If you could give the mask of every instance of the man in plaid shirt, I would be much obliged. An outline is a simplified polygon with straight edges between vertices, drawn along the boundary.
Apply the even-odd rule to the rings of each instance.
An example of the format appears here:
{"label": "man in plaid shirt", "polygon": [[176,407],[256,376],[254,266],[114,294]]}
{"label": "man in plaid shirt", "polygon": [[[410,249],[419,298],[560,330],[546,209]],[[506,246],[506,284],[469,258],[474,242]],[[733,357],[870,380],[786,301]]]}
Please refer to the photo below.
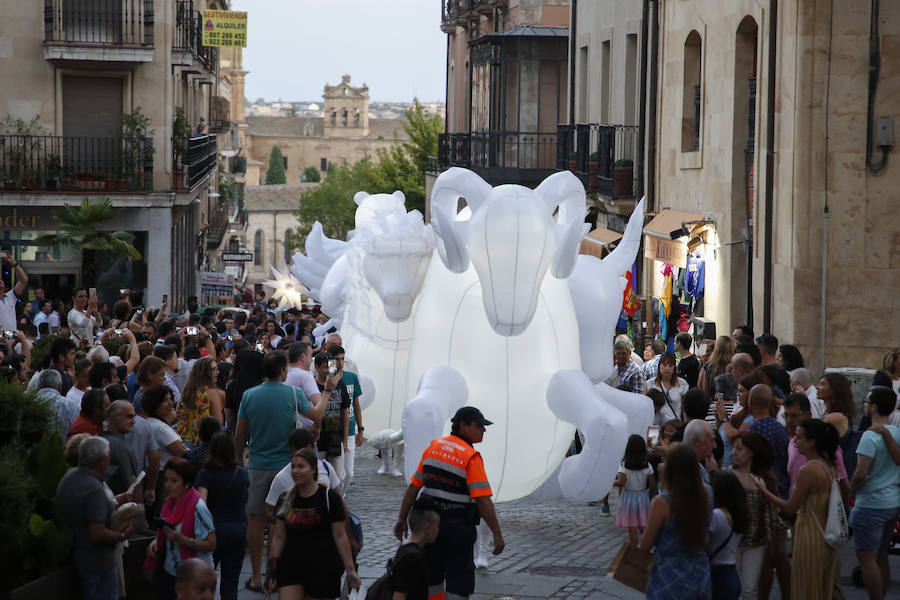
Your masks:
{"label": "man in plaid shirt", "polygon": [[627,344],[623,341],[617,341],[614,345],[614,360],[620,386],[626,386],[632,393],[644,394],[645,377],[640,368],[631,359],[631,352]]}

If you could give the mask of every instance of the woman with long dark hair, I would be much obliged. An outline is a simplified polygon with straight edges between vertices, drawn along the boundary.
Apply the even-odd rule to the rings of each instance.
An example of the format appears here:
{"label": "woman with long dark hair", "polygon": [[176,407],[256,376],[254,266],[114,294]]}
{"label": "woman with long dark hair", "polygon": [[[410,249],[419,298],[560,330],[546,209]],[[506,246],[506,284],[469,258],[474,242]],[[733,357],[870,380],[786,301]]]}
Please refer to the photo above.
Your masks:
{"label": "woman with long dark hair", "polygon": [[725,470],[716,470],[710,476],[710,481],[713,492],[714,509],[711,517],[709,535],[706,545],[706,552],[709,557],[713,600],[737,600],[741,594],[741,582],[736,566],[736,553],[738,545],[749,525],[749,518],[745,494],[740,482],[732,472]]}
{"label": "woman with long dark hair", "polygon": [[658,364],[657,377],[646,382],[644,393],[652,389],[661,390],[666,397],[666,406],[661,410],[671,414],[666,420],[676,418],[681,419],[682,396],[689,388],[687,381],[677,376],[675,355],[667,352],[661,355]]}
{"label": "woman with long dark hair", "polygon": [[776,358],[776,363],[779,368],[789,373],[796,369],[805,367],[803,356],[796,346],[788,344],[782,344],[779,348]]}
{"label": "woman with long dark hair", "polygon": [[839,438],[845,434],[855,413],[855,405],[849,380],[844,376],[838,373],[826,373],[820,380],[817,386],[817,396],[825,402],[826,414],[823,420],[833,425],[838,433]]}
{"label": "woman with long dark hair", "polygon": [[208,356],[199,359],[195,362],[184,388],[181,401],[177,410],[176,429],[186,442],[192,445],[199,444],[198,427],[199,423],[204,417],[212,416],[219,422],[220,426],[224,426],[224,415],[223,411],[225,396],[224,392],[217,387],[218,366],[216,360],[212,357]]}
{"label": "woman with long dark hair", "polygon": [[237,599],[240,572],[246,549],[247,518],[246,511],[249,482],[248,473],[245,468],[239,465],[235,453],[234,441],[227,432],[217,432],[210,441],[205,467],[198,474],[196,487],[201,497],[208,505],[213,517],[218,540],[217,547],[213,554],[214,565],[221,564],[221,599],[226,600]]}
{"label": "woman with long dark hair", "polygon": [[835,478],[835,454],[838,444],[837,430],[832,424],[821,420],[807,419],[798,425],[793,442],[800,453],[807,457],[808,462],[799,470],[796,485],[787,501],[772,493],[761,478],[754,476],[754,482],[762,494],[783,513],[797,515],[793,531],[793,550],[791,576],[791,593],[794,598],[832,599],[834,580],[838,567],[836,550],[826,543],[823,532],[828,519],[828,505],[832,482]]}
{"label": "woman with long dark hair", "polygon": [[655,547],[655,562],[651,571],[647,593],[647,599],[707,599],[711,597],[711,588],[709,562],[704,550],[711,511],[711,491],[702,484],[697,456],[689,446],[679,443],[668,454],[662,476],[664,491],[653,499],[647,524],[639,548],[648,552]]}
{"label": "woman with long dark hair", "polygon": [[246,390],[263,383],[262,370],[263,354],[248,348],[238,352],[232,372],[232,377],[226,390],[225,417],[228,431],[233,433],[235,429],[238,411],[243,394]]}
{"label": "woman with long dark hair", "polygon": [[757,431],[739,431],[733,442],[733,448],[731,472],[736,476],[744,491],[746,508],[749,521],[736,553],[736,568],[742,581],[742,593],[745,598],[753,598],[757,595],[760,577],[765,560],[767,547],[773,536],[775,516],[772,506],[760,493],[753,478],[758,477],[764,478],[772,489],[777,490],[777,482],[771,468],[777,454],[770,442]]}

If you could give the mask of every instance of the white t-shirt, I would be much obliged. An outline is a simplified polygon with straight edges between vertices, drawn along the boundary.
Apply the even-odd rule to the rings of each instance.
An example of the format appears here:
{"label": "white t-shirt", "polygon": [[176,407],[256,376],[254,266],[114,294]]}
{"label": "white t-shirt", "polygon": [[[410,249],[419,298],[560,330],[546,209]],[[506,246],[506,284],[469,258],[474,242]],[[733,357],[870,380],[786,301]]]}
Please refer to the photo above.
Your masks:
{"label": "white t-shirt", "polygon": [[72,340],[77,344],[80,344],[81,339],[89,339],[93,337],[94,333],[94,329],[97,325],[97,320],[92,314],[89,318],[80,311],[74,308],[69,311],[67,318]]}
{"label": "white t-shirt", "polygon": [[[281,494],[290,489],[294,484],[291,474],[291,465],[289,463],[277,473],[272,482],[266,498],[266,504],[274,508]],[[335,469],[324,460],[319,460],[318,473],[318,483],[332,489],[337,489],[341,482],[336,473]]]}
{"label": "white t-shirt", "polygon": [[68,402],[74,402],[78,406],[80,411],[81,402],[84,395],[87,390],[81,390],[73,385],[67,393],[65,397]]}
{"label": "white t-shirt", "polygon": [[646,382],[647,389],[656,389],[662,391],[667,397],[667,402],[663,410],[669,410],[676,415],[670,418],[681,418],[682,398],[683,394],[688,391],[689,387],[687,381],[678,376],[676,385],[667,391],[653,379]]}
{"label": "white t-shirt", "polygon": [[622,465],[618,468],[618,473],[624,473],[627,479],[623,491],[645,491],[649,488],[647,483],[649,476],[653,474],[653,468],[648,466],[640,470],[635,470],[627,469]]}
{"label": "white t-shirt", "polygon": [[[33,322],[34,326],[39,330],[41,324],[49,321],[49,315],[41,311],[39,311],[37,315],[34,317]],[[48,325],[49,330],[49,324]]]}
{"label": "white t-shirt", "polygon": [[[310,372],[298,367],[290,367],[285,380],[285,384],[298,388],[306,395],[307,399],[311,399],[313,395],[321,393],[320,392],[314,376]],[[304,427],[308,427],[313,425],[313,421],[300,414],[300,420]]]}
{"label": "white t-shirt", "polygon": [[816,387],[811,385],[811,386],[807,388],[806,393],[810,405],[811,417],[814,419],[822,419],[826,411],[824,401],[817,397],[817,391]]}
{"label": "white t-shirt", "polygon": [[147,420],[155,440],[159,447],[160,469],[162,471],[169,459],[173,457],[172,453],[168,450],[167,446],[177,441],[183,440],[172,427],[164,422],[154,417],[152,417]]}
{"label": "white t-shirt", "polygon": [[17,299],[14,291],[10,288],[0,300],[0,329],[7,331],[17,331],[16,307]]}

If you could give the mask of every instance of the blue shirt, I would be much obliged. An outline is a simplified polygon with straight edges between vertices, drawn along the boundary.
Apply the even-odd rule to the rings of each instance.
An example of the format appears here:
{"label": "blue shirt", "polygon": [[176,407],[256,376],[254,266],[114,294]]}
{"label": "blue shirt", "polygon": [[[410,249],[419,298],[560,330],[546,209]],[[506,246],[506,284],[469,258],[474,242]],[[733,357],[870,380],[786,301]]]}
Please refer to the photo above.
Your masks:
{"label": "blue shirt", "polygon": [[206,488],[208,493],[207,499],[208,505],[216,523],[247,523],[246,510],[249,481],[247,470],[239,466],[234,469],[217,469],[205,467],[199,471],[195,486],[199,488]]}
{"label": "blue shirt", "polygon": [[238,419],[247,419],[250,442],[249,460],[248,465],[249,469],[279,470],[290,461],[290,453],[287,441],[292,430],[296,427],[297,413],[303,414],[313,408],[302,391],[281,382],[267,381],[244,392],[238,412]]}
{"label": "blue shirt", "polygon": [[[896,465],[888,453],[882,435],[872,431],[865,431],[861,437],[856,450],[857,455],[870,457],[872,461],[869,471],[860,490],[856,494],[856,501],[855,506],[871,509],[892,509],[900,507],[900,466]],[[900,428],[890,425],[886,426],[896,443],[900,444]]]}
{"label": "blue shirt", "polygon": [[[203,500],[198,498],[194,513],[194,539],[202,541],[207,539],[210,533],[215,533],[214,521],[211,513]],[[167,538],[164,566],[164,570],[174,577],[181,562],[180,544]],[[196,552],[196,557],[213,566],[212,552]],[[175,527],[175,531],[181,531],[180,521]]]}
{"label": "blue shirt", "polygon": [[788,498],[790,487],[790,480],[787,472],[788,452],[788,444],[789,442],[786,430],[775,418],[769,417],[762,419],[756,420],[747,428],[752,431],[756,431],[765,437],[773,446],[777,453],[777,457],[773,466],[777,475],[779,492],[782,498]]}

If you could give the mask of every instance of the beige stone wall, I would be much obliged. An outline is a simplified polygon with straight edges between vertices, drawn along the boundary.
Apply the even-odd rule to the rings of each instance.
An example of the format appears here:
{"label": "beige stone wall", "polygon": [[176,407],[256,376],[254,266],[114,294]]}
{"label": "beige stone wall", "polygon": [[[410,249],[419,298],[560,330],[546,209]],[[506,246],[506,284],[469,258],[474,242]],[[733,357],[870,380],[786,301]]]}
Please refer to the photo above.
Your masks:
{"label": "beige stone wall", "polygon": [[[601,123],[633,125],[637,123],[639,99],[641,3],[615,0],[597,0],[593,2],[582,2],[578,4],[575,59],[575,121],[581,123]],[[604,42],[609,44],[609,78],[602,77],[603,69]]]}
{"label": "beige stone wall", "polygon": [[[823,0],[796,0],[780,3],[777,51],[773,241],[772,332],[784,343],[797,343],[815,371],[819,366],[823,257],[827,260],[826,345],[825,366],[879,366],[882,353],[900,341],[900,324],[889,316],[900,286],[900,219],[892,218],[900,169],[890,158],[885,172],[874,176],[865,168],[869,3],[836,2],[831,24],[831,3]],[[689,0],[663,4],[660,77],[659,164],[657,191],[660,206],[705,213],[716,219],[716,234],[708,243],[706,313],[724,333],[744,319],[740,299],[733,297],[747,273],[734,258],[741,248],[727,244],[740,238],[741,218],[734,219],[743,175],[739,118],[747,103],[746,90],[734,75],[746,69],[737,30],[747,15],[758,23],[755,179],[753,251],[754,326],[762,330],[763,307],[765,154],[768,16],[765,4],[749,0]],[[702,134],[699,152],[683,152],[681,143],[684,40],[693,28],[702,36]],[[881,77],[874,114],[897,119],[900,105],[900,6],[881,4]],[[827,252],[823,245],[826,200],[829,208]],[[829,29],[833,33],[829,56]]]}
{"label": "beige stone wall", "polygon": [[[344,159],[349,165],[363,158],[366,152],[375,160],[377,149],[389,149],[393,140],[313,137],[275,137],[255,135],[251,133],[249,156],[263,163],[259,172],[260,182],[265,182],[265,174],[268,168],[269,155],[273,146],[277,145],[284,156],[288,157],[288,167],[286,171],[287,183],[298,183],[304,168],[312,166],[318,169],[322,158],[326,158],[329,164],[339,165]],[[250,175],[248,166],[248,182]]]}

